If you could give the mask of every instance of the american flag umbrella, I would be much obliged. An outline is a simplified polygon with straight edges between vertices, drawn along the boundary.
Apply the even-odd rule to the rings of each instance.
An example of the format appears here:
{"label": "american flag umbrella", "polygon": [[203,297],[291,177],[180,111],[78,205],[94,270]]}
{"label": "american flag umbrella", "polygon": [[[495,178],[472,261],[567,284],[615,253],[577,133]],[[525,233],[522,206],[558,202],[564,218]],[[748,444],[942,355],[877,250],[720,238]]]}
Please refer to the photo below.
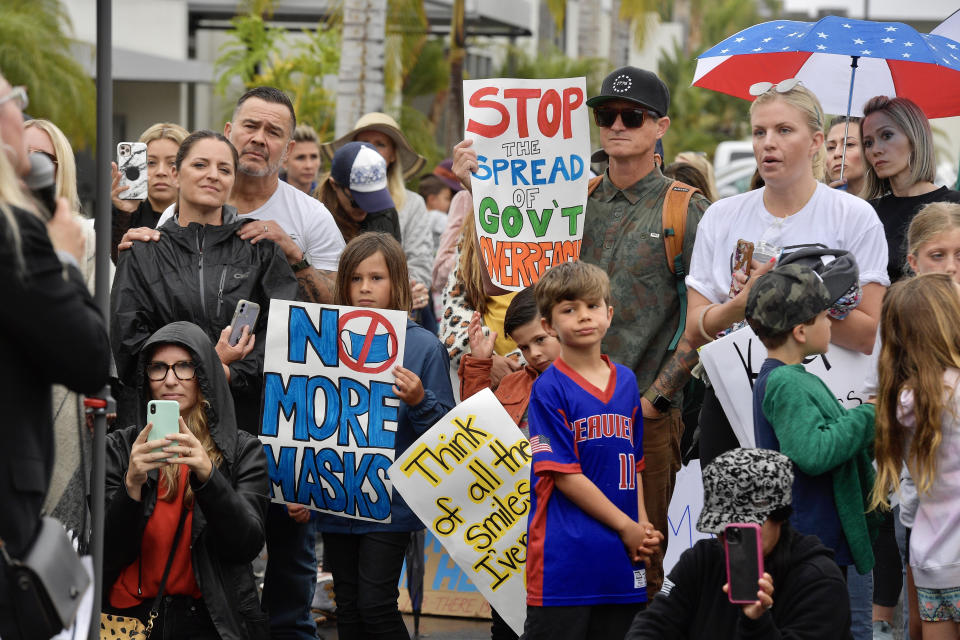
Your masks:
{"label": "american flag umbrella", "polygon": [[826,112],[835,114],[862,115],[862,106],[869,98],[879,95],[906,97],[914,102],[931,118],[960,115],[960,43],[939,35],[922,34],[904,23],[868,21],[829,16],[815,23],[779,20],[752,26],[726,39],[699,56],[693,85],[752,100],[749,88],[755,83],[765,81],[775,84],[789,78],[797,78],[818,97]]}

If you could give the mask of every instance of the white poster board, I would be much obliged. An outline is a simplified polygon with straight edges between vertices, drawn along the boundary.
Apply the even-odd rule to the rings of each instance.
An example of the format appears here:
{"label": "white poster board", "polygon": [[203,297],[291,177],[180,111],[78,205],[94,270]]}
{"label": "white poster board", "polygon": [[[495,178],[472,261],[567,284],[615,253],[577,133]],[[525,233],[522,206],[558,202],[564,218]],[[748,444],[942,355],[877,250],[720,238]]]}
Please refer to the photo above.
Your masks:
{"label": "white poster board", "polygon": [[414,512],[441,542],[449,554],[514,631],[521,635],[526,615],[525,565],[527,538],[527,518],[530,507],[530,445],[491,390],[484,390],[458,405],[406,450],[388,470],[393,485]]}
{"label": "white poster board", "polygon": [[[755,447],[753,420],[753,384],[767,356],[767,351],[750,327],[747,326],[699,348],[700,359],[735,434],[743,447]],[[828,353],[805,359],[804,365],[807,371],[816,375],[833,391],[844,406],[850,408],[862,404],[867,398],[862,392],[865,382],[870,374],[875,371],[879,347],[879,340],[870,356],[831,344]]]}
{"label": "white poster board", "polygon": [[670,573],[682,553],[701,540],[714,537],[714,535],[700,532],[695,528],[703,507],[703,493],[701,469],[699,460],[691,460],[689,464],[680,469],[676,476],[674,491],[668,509],[668,518],[669,532],[665,532],[669,537],[667,550],[663,560],[664,576]]}
{"label": "white poster board", "polygon": [[335,306],[271,299],[265,349],[263,409],[260,438],[266,452],[273,502],[304,505],[312,509],[366,521],[389,522],[392,486],[386,470],[393,462],[400,399],[393,394],[393,367],[403,362],[407,316],[401,311]]}
{"label": "white poster board", "polygon": [[589,176],[590,142],[585,77],[561,79],[493,79],[469,80],[463,82],[465,138],[473,140],[478,157],[478,170],[472,176],[474,212],[481,258],[493,283],[507,290],[520,290],[533,284],[553,265],[577,259],[579,255]]}

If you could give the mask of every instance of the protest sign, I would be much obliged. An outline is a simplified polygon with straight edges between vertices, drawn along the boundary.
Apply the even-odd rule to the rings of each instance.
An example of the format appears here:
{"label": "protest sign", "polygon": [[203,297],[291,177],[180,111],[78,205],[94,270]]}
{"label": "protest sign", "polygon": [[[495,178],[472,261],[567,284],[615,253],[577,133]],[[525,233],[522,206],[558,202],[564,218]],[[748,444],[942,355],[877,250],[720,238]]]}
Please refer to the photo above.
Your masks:
{"label": "protest sign", "polygon": [[[425,538],[424,559],[424,575],[420,613],[430,615],[467,618],[490,618],[490,605],[468,577],[473,574],[473,569],[468,567],[469,575],[456,564],[433,533],[427,530]],[[407,587],[406,562],[398,582],[400,595],[397,603],[401,612],[413,613],[413,604]]]}
{"label": "protest sign", "polygon": [[[767,355],[766,349],[748,325],[700,348],[700,359],[734,432],[742,447],[755,447],[753,420],[753,384]],[[867,398],[862,392],[866,379],[876,368],[877,355],[879,350],[879,342],[870,356],[831,344],[826,354],[808,357],[803,363],[807,371],[816,375],[829,387],[844,406],[850,408],[862,404]]]}
{"label": "protest sign", "polygon": [[273,501],[303,505],[316,510],[367,521],[390,522],[391,483],[386,472],[393,460],[400,400],[392,393],[393,367],[403,362],[407,314],[402,311],[334,306],[273,299],[270,305],[265,351],[263,412],[260,437],[266,453]]}
{"label": "protest sign", "polygon": [[664,533],[670,538],[663,561],[664,574],[668,575],[684,551],[692,547],[701,540],[714,537],[696,530],[696,525],[703,508],[703,493],[701,469],[699,461],[695,458],[677,472],[674,489],[668,508],[668,521],[669,531]]}
{"label": "protest sign", "polygon": [[463,82],[465,138],[473,140],[479,168],[471,179],[476,227],[481,258],[493,283],[507,290],[520,290],[535,283],[549,267],[563,262],[576,260],[579,255],[589,176],[590,141],[584,77],[563,79],[518,79],[472,80]]}
{"label": "protest sign", "polygon": [[405,451],[389,469],[389,477],[409,506],[439,540],[491,605],[518,634],[522,633],[526,610],[525,569],[530,483],[530,445],[492,392],[487,389],[462,402]]}

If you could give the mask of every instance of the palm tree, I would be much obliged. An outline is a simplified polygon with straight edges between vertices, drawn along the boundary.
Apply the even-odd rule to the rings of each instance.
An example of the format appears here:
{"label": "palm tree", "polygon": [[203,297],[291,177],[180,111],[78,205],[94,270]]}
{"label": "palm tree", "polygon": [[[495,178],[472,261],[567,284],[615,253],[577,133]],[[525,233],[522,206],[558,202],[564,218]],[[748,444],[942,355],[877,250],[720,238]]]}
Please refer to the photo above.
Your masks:
{"label": "palm tree", "polygon": [[0,5],[0,70],[11,85],[25,85],[29,92],[29,112],[32,116],[46,118],[56,123],[77,148],[92,146],[96,138],[95,105],[95,84],[75,58],[70,48],[75,42],[71,36],[72,26],[66,11],[58,0],[3,0]]}
{"label": "palm tree", "polygon": [[343,33],[341,61],[336,94],[336,137],[348,132],[361,115],[368,112],[383,110],[385,93],[384,80],[384,57],[387,10],[387,0],[343,0]]}

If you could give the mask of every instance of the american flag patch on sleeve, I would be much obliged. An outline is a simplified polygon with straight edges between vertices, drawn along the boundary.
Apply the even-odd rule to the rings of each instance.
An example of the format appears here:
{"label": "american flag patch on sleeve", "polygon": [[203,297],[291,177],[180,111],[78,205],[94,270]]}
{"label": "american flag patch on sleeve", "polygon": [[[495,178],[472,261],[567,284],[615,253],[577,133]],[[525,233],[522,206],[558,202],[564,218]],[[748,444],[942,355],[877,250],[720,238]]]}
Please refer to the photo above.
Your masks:
{"label": "american flag patch on sleeve", "polygon": [[530,440],[530,450],[532,454],[543,453],[552,453],[552,450],[550,440],[547,436],[538,434],[531,437]]}

